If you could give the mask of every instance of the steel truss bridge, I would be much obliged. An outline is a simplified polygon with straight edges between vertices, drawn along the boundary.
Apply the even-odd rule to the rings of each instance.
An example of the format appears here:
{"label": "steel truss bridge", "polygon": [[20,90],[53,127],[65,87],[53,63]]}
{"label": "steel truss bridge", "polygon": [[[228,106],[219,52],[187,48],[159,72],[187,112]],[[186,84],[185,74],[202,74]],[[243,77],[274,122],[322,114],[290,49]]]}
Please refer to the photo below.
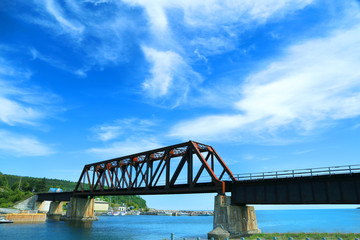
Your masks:
{"label": "steel truss bridge", "polygon": [[144,195],[167,194],[205,193],[213,193],[224,194],[228,191],[232,193],[232,204],[236,205],[255,204],[360,204],[360,165],[344,166],[256,173],[242,174],[233,174],[213,147],[193,141],[183,143],[99,162],[85,165],[75,188],[73,192],[55,193],[38,193],[38,200],[67,201],[72,197],[89,197],[109,195]]}

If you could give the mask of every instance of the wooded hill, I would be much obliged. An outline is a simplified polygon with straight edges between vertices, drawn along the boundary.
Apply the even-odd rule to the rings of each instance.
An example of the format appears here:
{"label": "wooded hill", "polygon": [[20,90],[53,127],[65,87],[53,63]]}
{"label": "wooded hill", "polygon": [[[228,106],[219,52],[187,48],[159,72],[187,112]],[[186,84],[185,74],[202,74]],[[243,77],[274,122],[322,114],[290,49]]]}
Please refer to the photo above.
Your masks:
{"label": "wooded hill", "polygon": [[[65,180],[53,179],[41,178],[37,178],[25,176],[21,176],[2,174],[0,171],[0,207],[12,207],[14,203],[18,201],[23,200],[33,195],[34,192],[47,192],[51,188],[60,188],[64,191],[73,191],[76,185],[76,182]],[[133,206],[135,209],[140,208],[147,209],[146,201],[139,196],[123,196],[103,197],[100,196],[101,199],[107,201],[111,201],[112,204],[120,204],[124,203],[126,206]]]}
{"label": "wooded hill", "polygon": [[39,182],[45,182],[45,188],[37,189],[33,189],[37,192],[41,192],[43,191],[47,192],[49,188],[54,187],[60,188],[64,191],[73,191],[76,185],[76,182],[71,182],[73,181],[55,179],[41,178],[37,178],[26,176],[22,176],[10,175],[4,174],[8,181],[8,186],[18,185],[21,178],[21,184],[28,182],[31,185],[35,187]]}

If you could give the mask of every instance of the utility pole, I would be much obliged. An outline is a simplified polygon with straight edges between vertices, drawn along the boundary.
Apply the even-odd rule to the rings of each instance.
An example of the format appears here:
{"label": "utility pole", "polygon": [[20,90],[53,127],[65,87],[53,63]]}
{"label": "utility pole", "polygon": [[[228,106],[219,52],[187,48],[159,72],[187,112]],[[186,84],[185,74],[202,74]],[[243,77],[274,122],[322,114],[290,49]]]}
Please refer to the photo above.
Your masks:
{"label": "utility pole", "polygon": [[18,189],[20,192],[21,181],[22,177],[20,177],[19,186],[18,184]]}

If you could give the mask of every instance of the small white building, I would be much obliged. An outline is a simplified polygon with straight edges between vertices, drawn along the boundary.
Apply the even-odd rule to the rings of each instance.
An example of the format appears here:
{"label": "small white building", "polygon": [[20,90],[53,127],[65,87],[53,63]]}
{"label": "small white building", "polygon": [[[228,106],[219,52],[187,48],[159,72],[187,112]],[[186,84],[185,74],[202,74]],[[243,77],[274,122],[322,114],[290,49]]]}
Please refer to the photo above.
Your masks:
{"label": "small white building", "polygon": [[121,212],[126,211],[126,206],[120,206],[117,208],[119,209],[117,210]]}
{"label": "small white building", "polygon": [[97,211],[102,211],[107,212],[109,208],[109,203],[105,201],[97,200],[95,200],[94,203],[94,210]]}

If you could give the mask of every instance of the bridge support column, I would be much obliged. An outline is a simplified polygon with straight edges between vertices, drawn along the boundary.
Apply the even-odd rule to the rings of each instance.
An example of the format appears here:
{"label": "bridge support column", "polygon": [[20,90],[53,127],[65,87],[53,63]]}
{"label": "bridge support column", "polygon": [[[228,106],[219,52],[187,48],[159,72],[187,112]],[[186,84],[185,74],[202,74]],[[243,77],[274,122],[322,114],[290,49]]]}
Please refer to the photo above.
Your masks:
{"label": "bridge support column", "polygon": [[231,206],[231,197],[223,195],[216,195],[214,203],[214,220],[213,224],[214,230],[208,233],[208,238],[214,237],[214,239],[224,239],[230,236],[233,237],[239,237],[248,235],[252,234],[261,233],[260,229],[258,227],[254,207],[246,206]]}
{"label": "bridge support column", "polygon": [[49,212],[47,213],[47,217],[51,218],[58,219],[62,216],[63,210],[63,208],[64,202],[51,202],[50,205]]}
{"label": "bridge support column", "polygon": [[49,212],[49,208],[51,203],[50,201],[36,201],[35,208],[34,210],[37,210],[42,213],[46,213]]}
{"label": "bridge support column", "polygon": [[91,221],[98,220],[94,213],[94,199],[92,198],[84,198],[72,197],[68,205],[67,210],[66,216],[61,217],[61,220],[70,221]]}

